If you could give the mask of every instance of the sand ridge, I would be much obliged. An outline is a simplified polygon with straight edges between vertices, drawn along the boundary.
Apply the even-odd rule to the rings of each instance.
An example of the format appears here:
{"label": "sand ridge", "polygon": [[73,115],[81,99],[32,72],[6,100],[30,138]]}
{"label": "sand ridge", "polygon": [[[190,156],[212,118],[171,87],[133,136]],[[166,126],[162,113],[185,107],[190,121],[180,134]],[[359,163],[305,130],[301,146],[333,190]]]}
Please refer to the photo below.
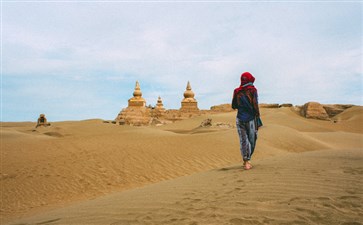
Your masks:
{"label": "sand ridge", "polygon": [[[132,189],[180,177],[227,166],[241,161],[236,128],[220,129],[197,128],[204,119],[210,118],[214,121],[233,125],[235,121],[235,112],[210,115],[206,115],[158,127],[138,127],[120,126],[104,123],[100,120],[53,122],[52,126],[34,130],[35,123],[1,123],[1,180],[2,194],[1,217],[2,223],[48,210],[118,192]],[[259,138],[254,160],[261,160],[288,155],[301,154],[310,151],[323,150],[327,152],[345,149],[355,151],[363,149],[362,108],[357,106],[349,109],[333,118],[338,122],[306,119],[298,115],[293,108],[261,109],[264,126],[259,132]],[[318,161],[312,160],[316,169],[323,168]],[[264,170],[264,166],[256,166],[255,171]],[[359,168],[354,168],[356,175],[361,176]],[[358,192],[352,195],[361,198]],[[230,219],[231,224],[239,221]],[[353,178],[348,173],[348,181]],[[226,200],[233,195],[225,195]],[[236,173],[244,172],[236,169]]]}

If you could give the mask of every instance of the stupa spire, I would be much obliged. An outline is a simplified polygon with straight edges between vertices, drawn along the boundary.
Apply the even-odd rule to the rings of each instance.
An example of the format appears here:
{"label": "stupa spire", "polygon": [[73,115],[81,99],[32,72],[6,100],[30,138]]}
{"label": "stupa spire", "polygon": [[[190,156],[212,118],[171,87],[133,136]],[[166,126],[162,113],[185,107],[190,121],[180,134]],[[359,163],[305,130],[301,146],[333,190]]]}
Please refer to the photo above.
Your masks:
{"label": "stupa spire", "polygon": [[190,81],[188,81],[186,89],[189,90],[191,90]]}
{"label": "stupa spire", "polygon": [[140,82],[136,81],[135,89],[134,90],[133,95],[135,98],[139,98],[143,95],[142,94],[139,83]]}
{"label": "stupa spire", "polygon": [[157,104],[161,104],[162,105],[163,104],[162,101],[161,97],[159,95],[157,102]]}
{"label": "stupa spire", "polygon": [[194,91],[193,93],[189,80],[187,84],[186,91],[184,93],[184,98],[194,98]]}

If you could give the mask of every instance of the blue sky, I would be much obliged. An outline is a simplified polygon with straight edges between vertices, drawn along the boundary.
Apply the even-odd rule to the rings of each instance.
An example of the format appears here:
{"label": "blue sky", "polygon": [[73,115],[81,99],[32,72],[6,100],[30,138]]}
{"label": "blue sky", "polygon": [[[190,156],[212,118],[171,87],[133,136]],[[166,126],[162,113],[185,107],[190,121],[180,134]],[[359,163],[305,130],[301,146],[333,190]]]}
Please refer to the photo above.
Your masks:
{"label": "blue sky", "polygon": [[200,108],[207,109],[214,105],[230,103],[233,89],[239,85],[240,73],[250,71],[256,78],[255,85],[259,92],[259,102],[264,103],[291,103],[298,105],[310,101],[325,103],[346,103],[363,105],[363,86],[362,63],[363,59],[362,2],[336,2],[330,1],[311,2],[286,1],[244,2],[158,2],[146,1],[132,2],[110,1],[3,1],[1,5],[2,26],[1,43],[2,96],[1,121],[35,121],[40,113],[45,113],[49,121],[78,120],[93,118],[114,119],[121,109],[127,107],[127,101],[132,95],[136,80],[140,83],[142,93],[148,104],[155,105],[158,95],[162,97],[165,108],[178,109],[189,80]]}

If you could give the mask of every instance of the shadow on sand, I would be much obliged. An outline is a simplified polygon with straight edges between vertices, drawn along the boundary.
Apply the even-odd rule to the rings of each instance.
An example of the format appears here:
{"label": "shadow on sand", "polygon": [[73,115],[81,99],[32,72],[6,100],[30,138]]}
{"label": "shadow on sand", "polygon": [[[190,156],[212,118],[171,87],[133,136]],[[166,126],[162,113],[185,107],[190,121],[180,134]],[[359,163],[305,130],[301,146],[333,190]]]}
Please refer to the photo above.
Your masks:
{"label": "shadow on sand", "polygon": [[217,169],[215,170],[217,171],[221,171],[221,172],[234,170],[238,170],[242,171],[244,170],[242,166],[243,165],[235,165],[233,166],[225,167]]}

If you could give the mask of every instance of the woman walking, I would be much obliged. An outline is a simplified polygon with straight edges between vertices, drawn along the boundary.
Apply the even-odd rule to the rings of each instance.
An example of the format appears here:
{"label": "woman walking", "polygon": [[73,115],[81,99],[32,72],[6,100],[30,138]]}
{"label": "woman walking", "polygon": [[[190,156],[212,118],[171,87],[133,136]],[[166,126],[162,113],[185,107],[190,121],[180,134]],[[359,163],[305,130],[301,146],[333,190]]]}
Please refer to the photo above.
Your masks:
{"label": "woman walking", "polygon": [[234,90],[232,104],[232,108],[238,110],[236,118],[236,123],[240,141],[240,149],[243,160],[244,169],[248,170],[252,168],[250,161],[256,145],[258,127],[263,125],[259,123],[259,116],[260,116],[258,104],[258,97],[257,90],[253,84],[255,80],[251,73],[247,72],[243,72],[241,76],[241,85]]}

